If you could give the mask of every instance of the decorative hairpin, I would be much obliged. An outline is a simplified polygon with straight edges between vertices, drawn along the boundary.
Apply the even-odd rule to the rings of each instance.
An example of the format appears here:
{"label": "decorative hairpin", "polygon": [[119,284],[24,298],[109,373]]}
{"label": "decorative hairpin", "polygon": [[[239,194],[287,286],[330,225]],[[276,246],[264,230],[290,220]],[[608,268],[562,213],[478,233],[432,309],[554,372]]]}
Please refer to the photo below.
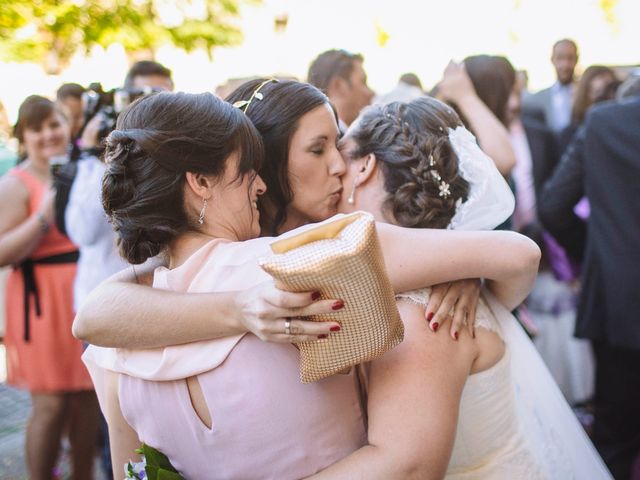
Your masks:
{"label": "decorative hairpin", "polygon": [[441,181],[439,185],[439,196],[445,199],[449,197],[451,193],[450,190],[450,186],[447,182]]}
{"label": "decorative hairpin", "polygon": [[[450,185],[442,179],[440,175],[435,168],[430,170],[433,178],[435,179],[439,189],[439,197],[447,199],[451,194],[450,189]],[[433,166],[435,163],[431,154],[429,158],[430,162],[430,166],[434,167]]]}
{"label": "decorative hairpin", "polygon": [[241,110],[246,113],[250,105],[254,98],[261,101],[264,97],[263,93],[260,92],[260,89],[267,84],[273,82],[278,82],[278,80],[272,78],[262,82],[254,91],[248,100],[240,100],[233,103],[233,106]]}
{"label": "decorative hairpin", "polygon": [[[428,164],[429,168],[428,170],[438,186],[439,192],[439,197],[447,199],[451,196],[450,184],[444,181],[440,175],[437,170],[437,165],[435,160],[432,154],[429,154],[428,160]],[[423,176],[418,169],[413,169],[411,170],[414,175]],[[401,122],[405,127],[409,128],[411,126],[405,121]],[[387,112],[385,114],[386,118],[391,118],[394,116]],[[439,126],[439,130],[444,132],[443,126]]]}

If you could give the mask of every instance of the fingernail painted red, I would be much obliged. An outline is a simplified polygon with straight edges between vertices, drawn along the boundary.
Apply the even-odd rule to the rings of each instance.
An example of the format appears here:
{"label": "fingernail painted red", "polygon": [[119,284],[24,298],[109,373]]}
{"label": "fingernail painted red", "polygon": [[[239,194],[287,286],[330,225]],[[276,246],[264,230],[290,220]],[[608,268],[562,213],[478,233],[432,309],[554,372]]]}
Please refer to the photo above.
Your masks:
{"label": "fingernail painted red", "polygon": [[431,321],[434,316],[434,313],[433,312],[429,312],[426,317],[428,321]]}
{"label": "fingernail painted red", "polygon": [[318,300],[321,296],[320,292],[314,291],[311,296],[312,300],[313,301],[314,301]]}
{"label": "fingernail painted red", "polygon": [[339,326],[332,326],[330,329],[331,332],[336,332],[341,330],[341,327]]}
{"label": "fingernail painted red", "polygon": [[435,322],[432,326],[433,331],[436,332],[437,332],[437,331],[439,327],[439,323],[437,322]]}
{"label": "fingernail painted red", "polygon": [[328,335],[326,334],[320,334],[319,336],[318,334],[318,339],[324,339],[328,338]]}
{"label": "fingernail painted red", "polygon": [[332,306],[332,310],[339,310],[343,308],[344,306],[344,302],[341,300],[339,300],[335,302],[334,303]]}

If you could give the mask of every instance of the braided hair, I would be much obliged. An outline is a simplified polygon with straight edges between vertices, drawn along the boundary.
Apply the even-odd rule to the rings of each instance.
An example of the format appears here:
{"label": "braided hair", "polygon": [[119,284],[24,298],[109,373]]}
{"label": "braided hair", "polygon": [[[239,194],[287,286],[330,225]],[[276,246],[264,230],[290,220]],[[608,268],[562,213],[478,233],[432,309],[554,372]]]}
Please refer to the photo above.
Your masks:
{"label": "braided hair", "polygon": [[461,125],[460,119],[452,109],[434,98],[422,97],[408,103],[398,102],[367,107],[349,133],[357,146],[349,153],[352,158],[361,158],[369,154],[374,154],[384,175],[384,187],[387,194],[382,210],[401,226],[419,228],[446,228],[454,216],[458,202],[466,201],[470,185],[459,173],[457,157],[449,141],[449,130]]}

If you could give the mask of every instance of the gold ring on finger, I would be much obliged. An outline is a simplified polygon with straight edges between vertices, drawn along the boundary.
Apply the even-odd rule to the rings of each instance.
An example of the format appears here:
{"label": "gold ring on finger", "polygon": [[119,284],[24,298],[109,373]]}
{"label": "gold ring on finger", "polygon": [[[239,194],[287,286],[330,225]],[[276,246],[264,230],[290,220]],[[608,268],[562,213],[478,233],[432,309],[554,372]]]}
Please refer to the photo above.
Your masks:
{"label": "gold ring on finger", "polygon": [[291,319],[286,317],[284,327],[285,325],[284,332],[287,335],[291,335]]}

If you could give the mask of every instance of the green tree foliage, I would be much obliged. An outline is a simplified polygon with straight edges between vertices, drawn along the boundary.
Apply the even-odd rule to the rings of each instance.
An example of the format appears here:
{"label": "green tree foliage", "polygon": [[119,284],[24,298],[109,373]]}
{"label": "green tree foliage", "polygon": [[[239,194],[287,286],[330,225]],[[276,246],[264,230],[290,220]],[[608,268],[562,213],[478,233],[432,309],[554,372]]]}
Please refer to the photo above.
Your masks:
{"label": "green tree foliage", "polygon": [[121,43],[127,51],[151,50],[168,43],[189,51],[198,48],[205,48],[210,52],[213,47],[238,44],[243,38],[236,22],[239,14],[239,2],[258,3],[255,0],[162,0],[0,0],[0,58],[7,60],[44,62],[50,70],[56,70],[65,64],[79,48],[87,51],[95,45],[107,46],[116,42]]}

